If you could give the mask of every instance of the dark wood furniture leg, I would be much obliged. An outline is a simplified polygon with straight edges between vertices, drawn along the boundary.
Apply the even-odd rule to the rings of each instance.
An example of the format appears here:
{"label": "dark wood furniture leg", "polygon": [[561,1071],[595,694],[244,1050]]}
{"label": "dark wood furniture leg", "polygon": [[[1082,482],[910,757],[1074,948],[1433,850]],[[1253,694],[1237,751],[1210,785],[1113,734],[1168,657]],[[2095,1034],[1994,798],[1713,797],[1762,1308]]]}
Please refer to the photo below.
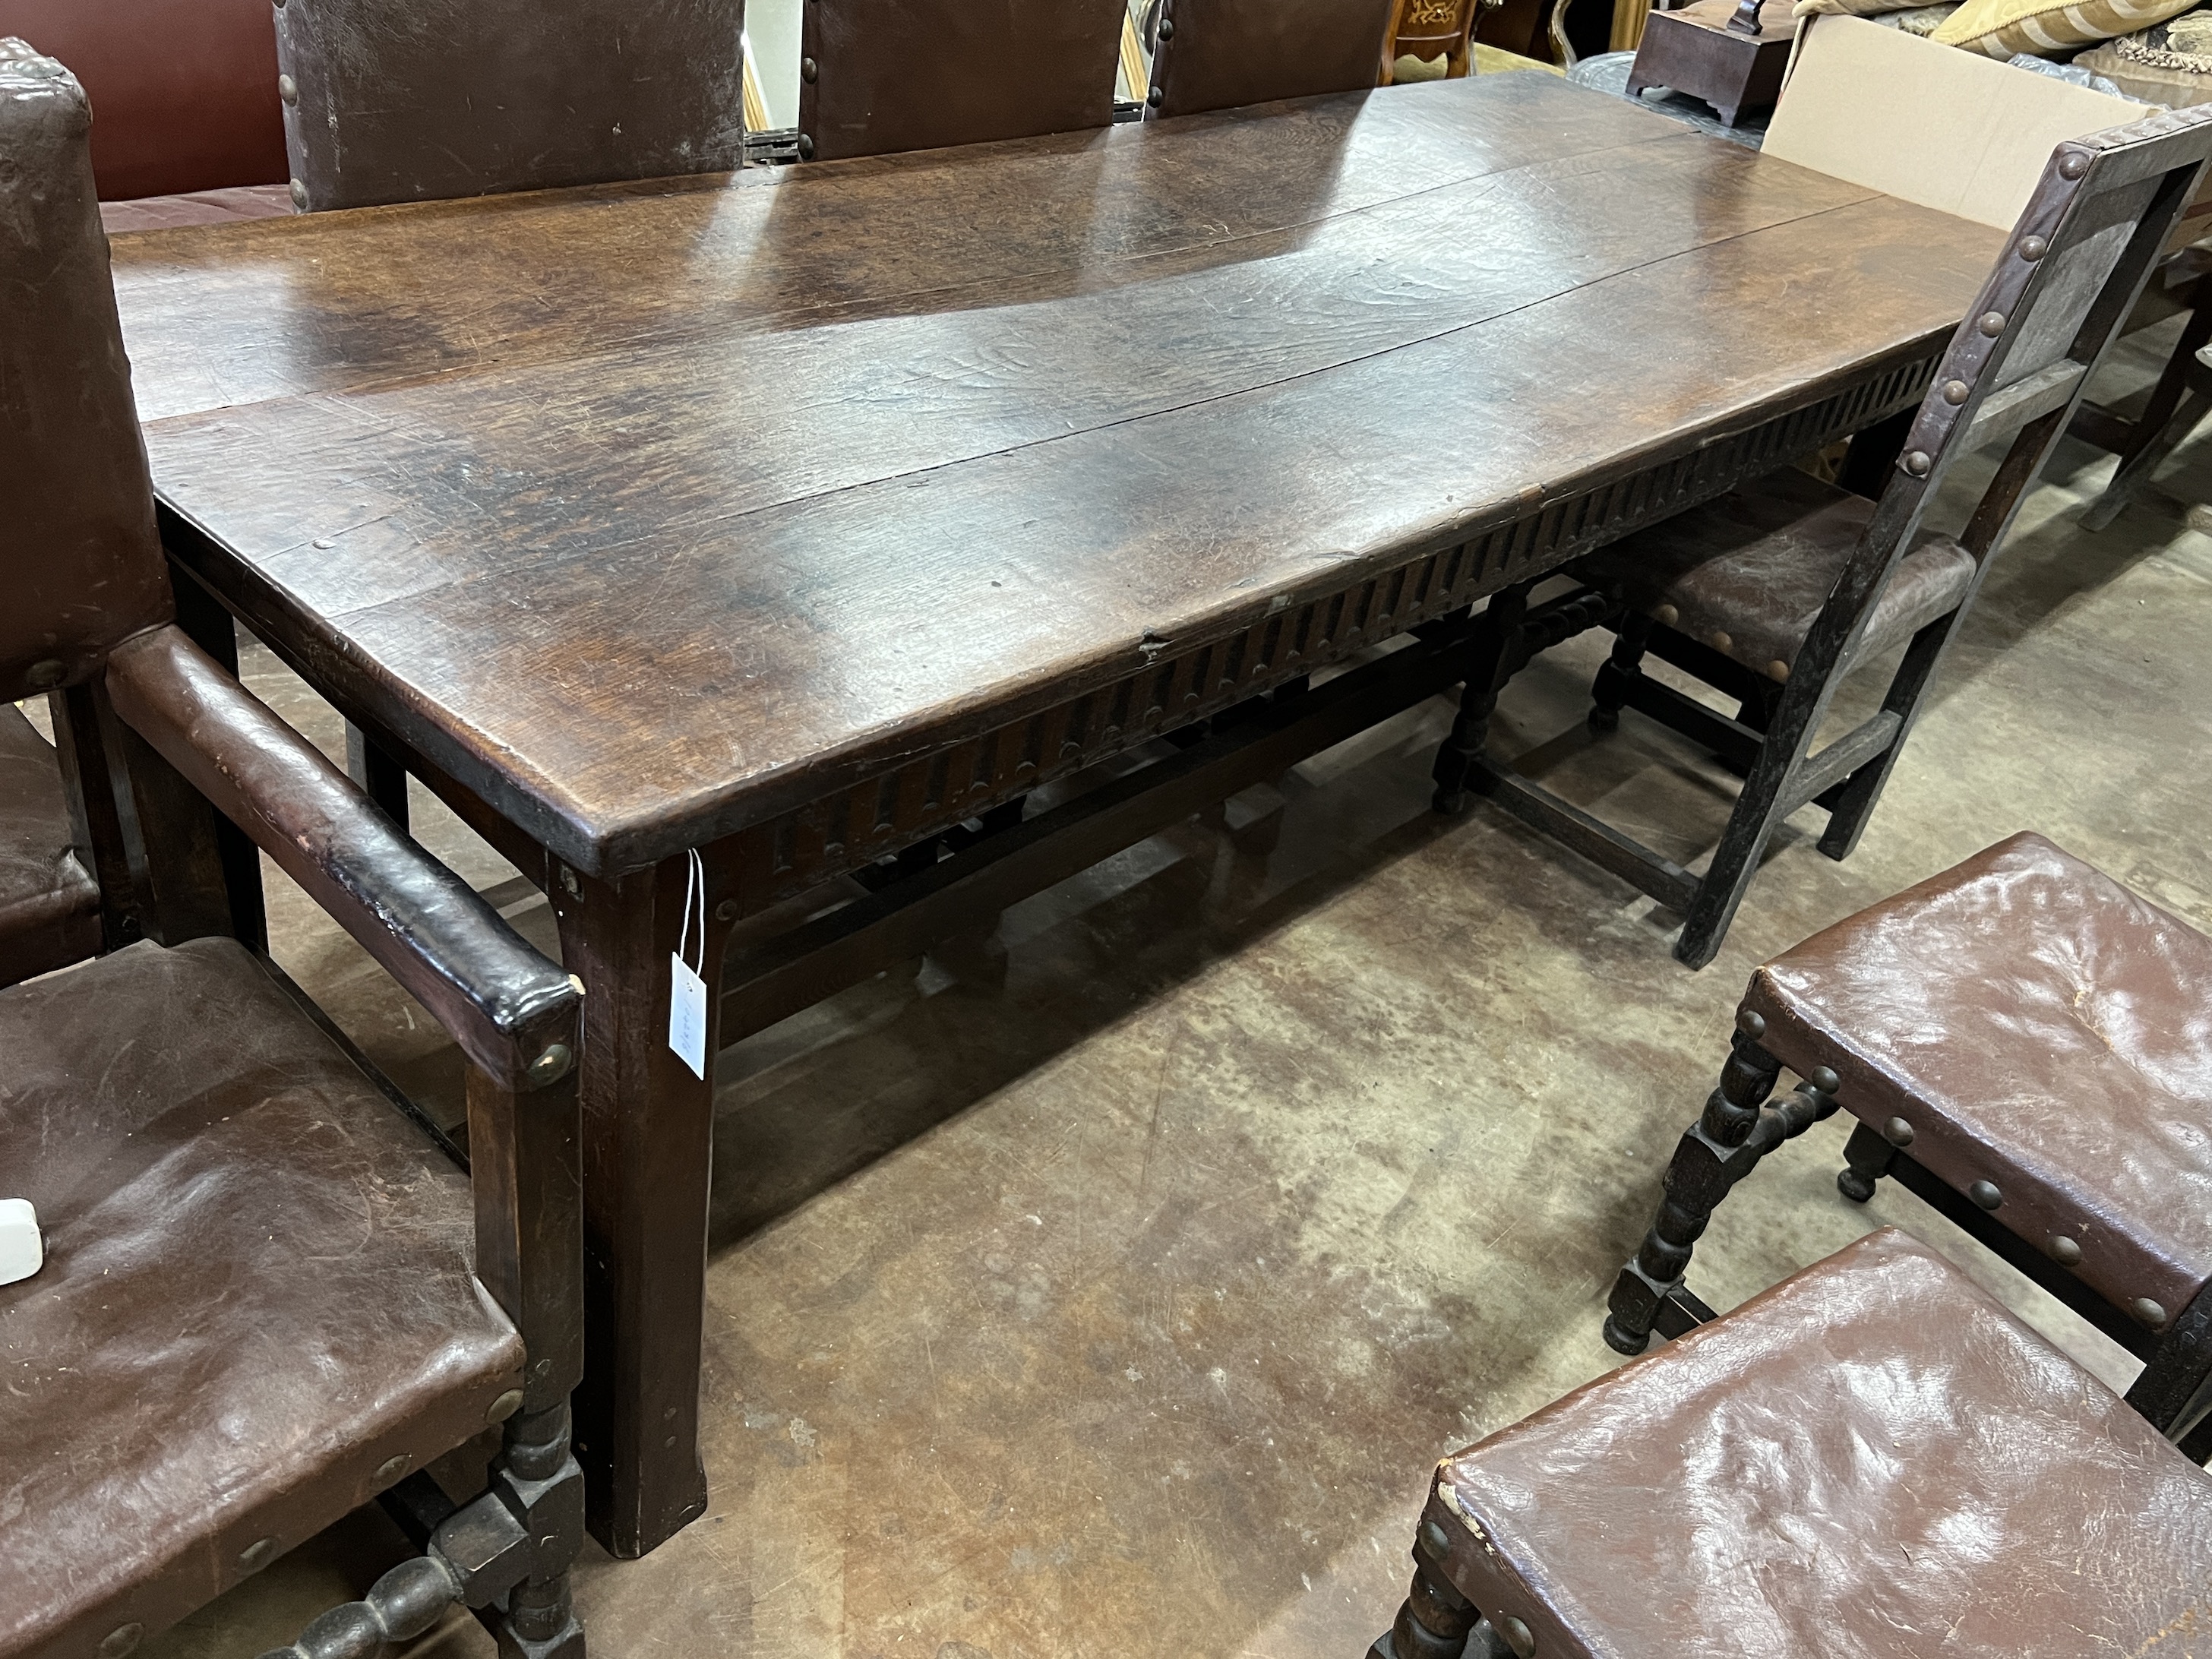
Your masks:
{"label": "dark wood furniture leg", "polygon": [[2203,379],[2197,355],[2212,342],[2212,283],[2200,277],[2179,341],[2139,418],[2127,422],[2097,404],[2081,404],[2069,423],[2069,434],[2100,447],[2114,450],[2121,459],[2112,480],[2081,516],[2083,527],[2094,531],[2106,527],[2129,501],[2136,486],[2203,416],[2202,406],[2189,411],[2185,419],[2180,407],[2193,380]]}
{"label": "dark wood furniture leg", "polygon": [[1869,500],[1878,500],[1887,484],[1917,411],[1905,409],[1861,430],[1850,438],[1835,481],[1838,487]]}
{"label": "dark wood furniture leg", "polygon": [[588,1346],[584,1382],[577,1395],[577,1453],[587,1473],[590,1529],[616,1557],[641,1556],[704,1511],[708,1492],[697,1443],[706,1238],[712,1145],[712,1059],[717,1045],[721,958],[730,932],[710,890],[706,947],[708,1079],[699,1079],[668,1046],[672,963],[684,915],[689,859],[678,859],[607,882],[561,868],[550,887],[567,967],[586,983],[582,1080]]}
{"label": "dark wood furniture leg", "polygon": [[1662,1299],[1682,1285],[1694,1246],[1714,1210],[1741,1172],[1730,1168],[1755,1129],[1780,1072],[1779,1062],[1759,1045],[1765,1023],[1757,1015],[1742,1015],[1719,1083],[1709,1097],[1698,1121],[1684,1132],[1664,1178],[1662,1206],[1635,1258],[1621,1270],[1612,1291],[1602,1334],[1609,1346],[1629,1355],[1643,1352]]}
{"label": "dark wood furniture leg", "polygon": [[[1414,1571],[1409,1590],[1390,1631],[1376,1639],[1369,1650],[1368,1659],[1462,1659],[1462,1656],[1489,1659],[1493,1653],[1510,1653],[1480,1613],[1424,1553],[1419,1543],[1413,1551]],[[1424,1521],[1421,1544],[1426,1544],[1432,1522]]]}
{"label": "dark wood furniture leg", "polygon": [[48,702],[60,770],[71,816],[75,851],[101,890],[102,950],[112,951],[144,937],[143,906],[131,866],[127,836],[112,779],[105,739],[99,724],[94,685],[84,684],[49,694]]}
{"label": "dark wood furniture leg", "polygon": [[347,750],[346,769],[349,775],[398,828],[405,832],[410,825],[406,771],[401,763],[349,720],[345,726]]}
{"label": "dark wood furniture leg", "polygon": [[1452,816],[1464,811],[1468,805],[1468,780],[1486,745],[1488,726],[1502,690],[1514,669],[1514,647],[1527,611],[1532,584],[1522,583],[1503,589],[1492,597],[1477,623],[1459,710],[1452,731],[1439,749],[1433,768],[1433,810]]}
{"label": "dark wood furniture leg", "polygon": [[[2106,489],[2084,511],[2080,520],[2085,530],[2102,530],[2139,495],[2173,449],[2190,436],[2212,409],[2212,363],[2207,363],[2208,349],[2201,347],[2177,356],[2166,378],[2180,369],[2177,395],[2172,403],[2160,404],[2167,382],[2162,378],[2149,410],[2133,428],[2131,441]],[[2200,318],[2212,320],[2212,310],[2192,314],[2191,327],[2194,331]]]}
{"label": "dark wood furniture leg", "polygon": [[[265,898],[262,884],[261,854],[249,837],[226,817],[216,815],[216,843],[228,900],[233,934],[253,951],[265,953],[268,948]],[[239,653],[236,623],[230,611],[213,592],[173,560],[168,563],[176,605],[178,627],[235,680],[239,676]]]}

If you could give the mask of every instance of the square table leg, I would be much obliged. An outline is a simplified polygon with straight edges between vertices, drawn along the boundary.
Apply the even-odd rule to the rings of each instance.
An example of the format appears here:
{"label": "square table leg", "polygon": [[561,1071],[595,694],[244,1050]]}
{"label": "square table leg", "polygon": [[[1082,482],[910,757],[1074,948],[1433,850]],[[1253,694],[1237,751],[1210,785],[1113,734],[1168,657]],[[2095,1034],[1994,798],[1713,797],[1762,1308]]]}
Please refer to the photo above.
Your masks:
{"label": "square table leg", "polygon": [[561,868],[550,885],[566,963],[586,985],[581,1079],[586,1253],[586,1370],[576,1403],[576,1453],[588,1476],[590,1529],[616,1557],[643,1555],[704,1511],[708,1495],[698,1443],[705,1255],[712,1152],[712,1064],[718,1024],[721,956],[730,926],[708,911],[705,939],[708,1078],[701,1079],[668,1045],[672,962],[683,922],[687,858],[605,882]]}

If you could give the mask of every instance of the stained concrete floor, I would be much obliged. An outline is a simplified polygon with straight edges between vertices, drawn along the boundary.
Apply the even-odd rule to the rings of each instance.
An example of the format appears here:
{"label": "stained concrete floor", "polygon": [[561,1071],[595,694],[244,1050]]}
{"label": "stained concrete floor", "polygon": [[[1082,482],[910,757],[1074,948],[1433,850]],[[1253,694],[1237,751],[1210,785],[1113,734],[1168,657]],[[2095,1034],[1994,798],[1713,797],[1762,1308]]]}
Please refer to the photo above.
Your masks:
{"label": "stained concrete floor", "polygon": [[[1004,991],[966,989],[935,969],[872,981],[758,1036],[726,1058],[720,1097],[705,1388],[711,1512],[644,1561],[583,1560],[576,1591],[596,1654],[787,1659],[1048,1659],[1051,1655],[1352,1659],[1393,1613],[1431,1462],[1618,1363],[1597,1336],[1604,1290],[1648,1223],[1664,1157],[1711,1085],[1748,969],[1814,930],[2022,827],[2038,829],[2202,927],[2212,929],[2212,854],[2203,836],[2212,711],[2212,539],[2182,528],[2182,502],[2212,499],[2212,443],[2197,443],[2162,475],[2172,493],[2087,537],[2073,517],[2112,462],[2071,443],[2027,507],[1859,853],[1841,866],[1816,854],[1811,814],[1772,853],[1718,962],[1692,975],[1668,953],[1673,917],[1487,808],[1449,823],[1426,811],[1425,763],[1449,711],[1437,704],[1351,743],[1206,821],[1147,842],[1008,914]],[[1948,1250],[2118,1387],[2133,1363],[1898,1191],[1857,1208],[1834,1192],[1843,1131],[1832,1121],[1776,1158],[1722,1210],[1699,1252],[1692,1284],[1724,1308],[1881,1223],[1899,1223]],[[1634,714],[1602,745],[1578,732],[1601,635],[1556,652],[1510,688],[1495,741],[1561,788],[1686,857],[1718,835],[1729,781]],[[335,1528],[142,1651],[165,1659],[258,1654],[397,1559],[397,1538],[373,1511]],[[396,1076],[450,1106],[459,1065],[428,1020],[272,874],[277,954]],[[422,834],[550,945],[542,902],[419,794]],[[335,720],[261,653],[250,678],[289,715],[335,749]],[[414,1652],[489,1655],[489,1639],[457,1617]],[[2132,346],[2100,390],[2139,384],[2163,336]]]}

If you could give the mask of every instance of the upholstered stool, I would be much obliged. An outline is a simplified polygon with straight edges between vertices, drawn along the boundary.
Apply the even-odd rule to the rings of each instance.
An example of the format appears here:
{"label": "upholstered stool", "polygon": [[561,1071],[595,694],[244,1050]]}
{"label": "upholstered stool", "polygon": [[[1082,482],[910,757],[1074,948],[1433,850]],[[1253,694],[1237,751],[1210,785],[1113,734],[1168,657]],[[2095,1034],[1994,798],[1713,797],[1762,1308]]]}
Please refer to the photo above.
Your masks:
{"label": "upholstered stool", "polygon": [[1626,1366],[1440,1464],[1417,1536],[1413,1593],[1370,1659],[1626,1658],[1895,1659],[1971,1654],[2038,1659],[2145,1653],[2201,1621],[2212,1587],[2212,1475],[2194,1466],[2082,1368],[2030,1331],[1948,1263],[1897,1230],[1880,1231],[1646,1359]]}
{"label": "upholstered stool", "polygon": [[[1638,1352],[1680,1290],[1692,1245],[1717,1201],[1772,1146],[1838,1106],[1858,1119],[1838,1187],[1862,1202],[1885,1173],[1899,1179],[2148,1362],[2128,1398],[2160,1429],[2179,1439],[2212,1406],[2212,941],[2040,837],[2022,833],[1810,939],[1755,971],[1741,1006],[1734,1053],[1702,1119],[1685,1135],[1667,1176],[1667,1200],[1641,1251],[1616,1282],[1606,1335],[1619,1349]],[[1764,1104],[1783,1065],[1809,1081],[1780,1107]]]}

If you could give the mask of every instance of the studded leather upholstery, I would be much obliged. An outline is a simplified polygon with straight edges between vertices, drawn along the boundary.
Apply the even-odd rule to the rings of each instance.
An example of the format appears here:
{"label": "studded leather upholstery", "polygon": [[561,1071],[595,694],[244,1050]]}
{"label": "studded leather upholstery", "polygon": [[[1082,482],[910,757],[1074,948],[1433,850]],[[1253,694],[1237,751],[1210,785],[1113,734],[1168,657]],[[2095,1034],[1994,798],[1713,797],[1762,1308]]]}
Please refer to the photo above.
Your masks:
{"label": "studded leather upholstery", "polygon": [[2065,1260],[2064,1238],[2079,1247],[2078,1276],[2121,1309],[2148,1297],[2175,1318],[2212,1278],[2212,940],[2039,836],[2022,833],[1812,937],[1754,973],[1744,1005],[1766,1019],[1765,1046],[1800,1073],[1823,1064],[1837,1072],[1841,1106],[1877,1129],[1901,1118],[1911,1157],[1961,1194],[1986,1181],[1996,1188],[1996,1218],[2018,1237]]}
{"label": "studded leather upholstery", "polygon": [[1939,1256],[1896,1230],[1884,1230],[1440,1465],[1427,1512],[1446,1542],[1443,1572],[1475,1606],[1541,1659],[1936,1659],[1969,1654],[2036,1659],[2155,1652],[2201,1622],[2212,1588],[2212,1480],[2079,1365],[2027,1329]]}
{"label": "studded leather upholstery", "polygon": [[1374,87],[1379,79],[1393,9],[1392,0],[1169,0],[1163,10],[1163,35],[1152,64],[1153,113],[1165,117]]}
{"label": "studded leather upholstery", "polygon": [[[1584,564],[1578,574],[1661,622],[1777,680],[1784,679],[1874,511],[1874,502],[1818,481],[1793,467],[1613,544]],[[1958,605],[1972,583],[1972,556],[1948,538],[1930,536],[1905,557],[1874,608],[1861,650],[1869,653],[1897,643]]]}
{"label": "studded leather upholstery", "polygon": [[1125,5],[1118,0],[811,0],[803,13],[803,69],[799,109],[802,156],[819,161],[1104,128],[1112,120],[1116,60]]}
{"label": "studded leather upholstery", "polygon": [[0,704],[0,985],[7,985],[94,954],[100,945],[98,887],[71,854],[71,831],[56,753],[13,705]]}
{"label": "studded leather upholstery", "polygon": [[33,1201],[45,1234],[46,1264],[33,1278],[0,1288],[0,1656],[86,1659],[130,1625],[156,1632],[485,1425],[488,1407],[521,1380],[521,1340],[471,1275],[472,1207],[468,1182],[233,941],[208,939],[167,950],[143,944],[0,994],[0,1189]]}

